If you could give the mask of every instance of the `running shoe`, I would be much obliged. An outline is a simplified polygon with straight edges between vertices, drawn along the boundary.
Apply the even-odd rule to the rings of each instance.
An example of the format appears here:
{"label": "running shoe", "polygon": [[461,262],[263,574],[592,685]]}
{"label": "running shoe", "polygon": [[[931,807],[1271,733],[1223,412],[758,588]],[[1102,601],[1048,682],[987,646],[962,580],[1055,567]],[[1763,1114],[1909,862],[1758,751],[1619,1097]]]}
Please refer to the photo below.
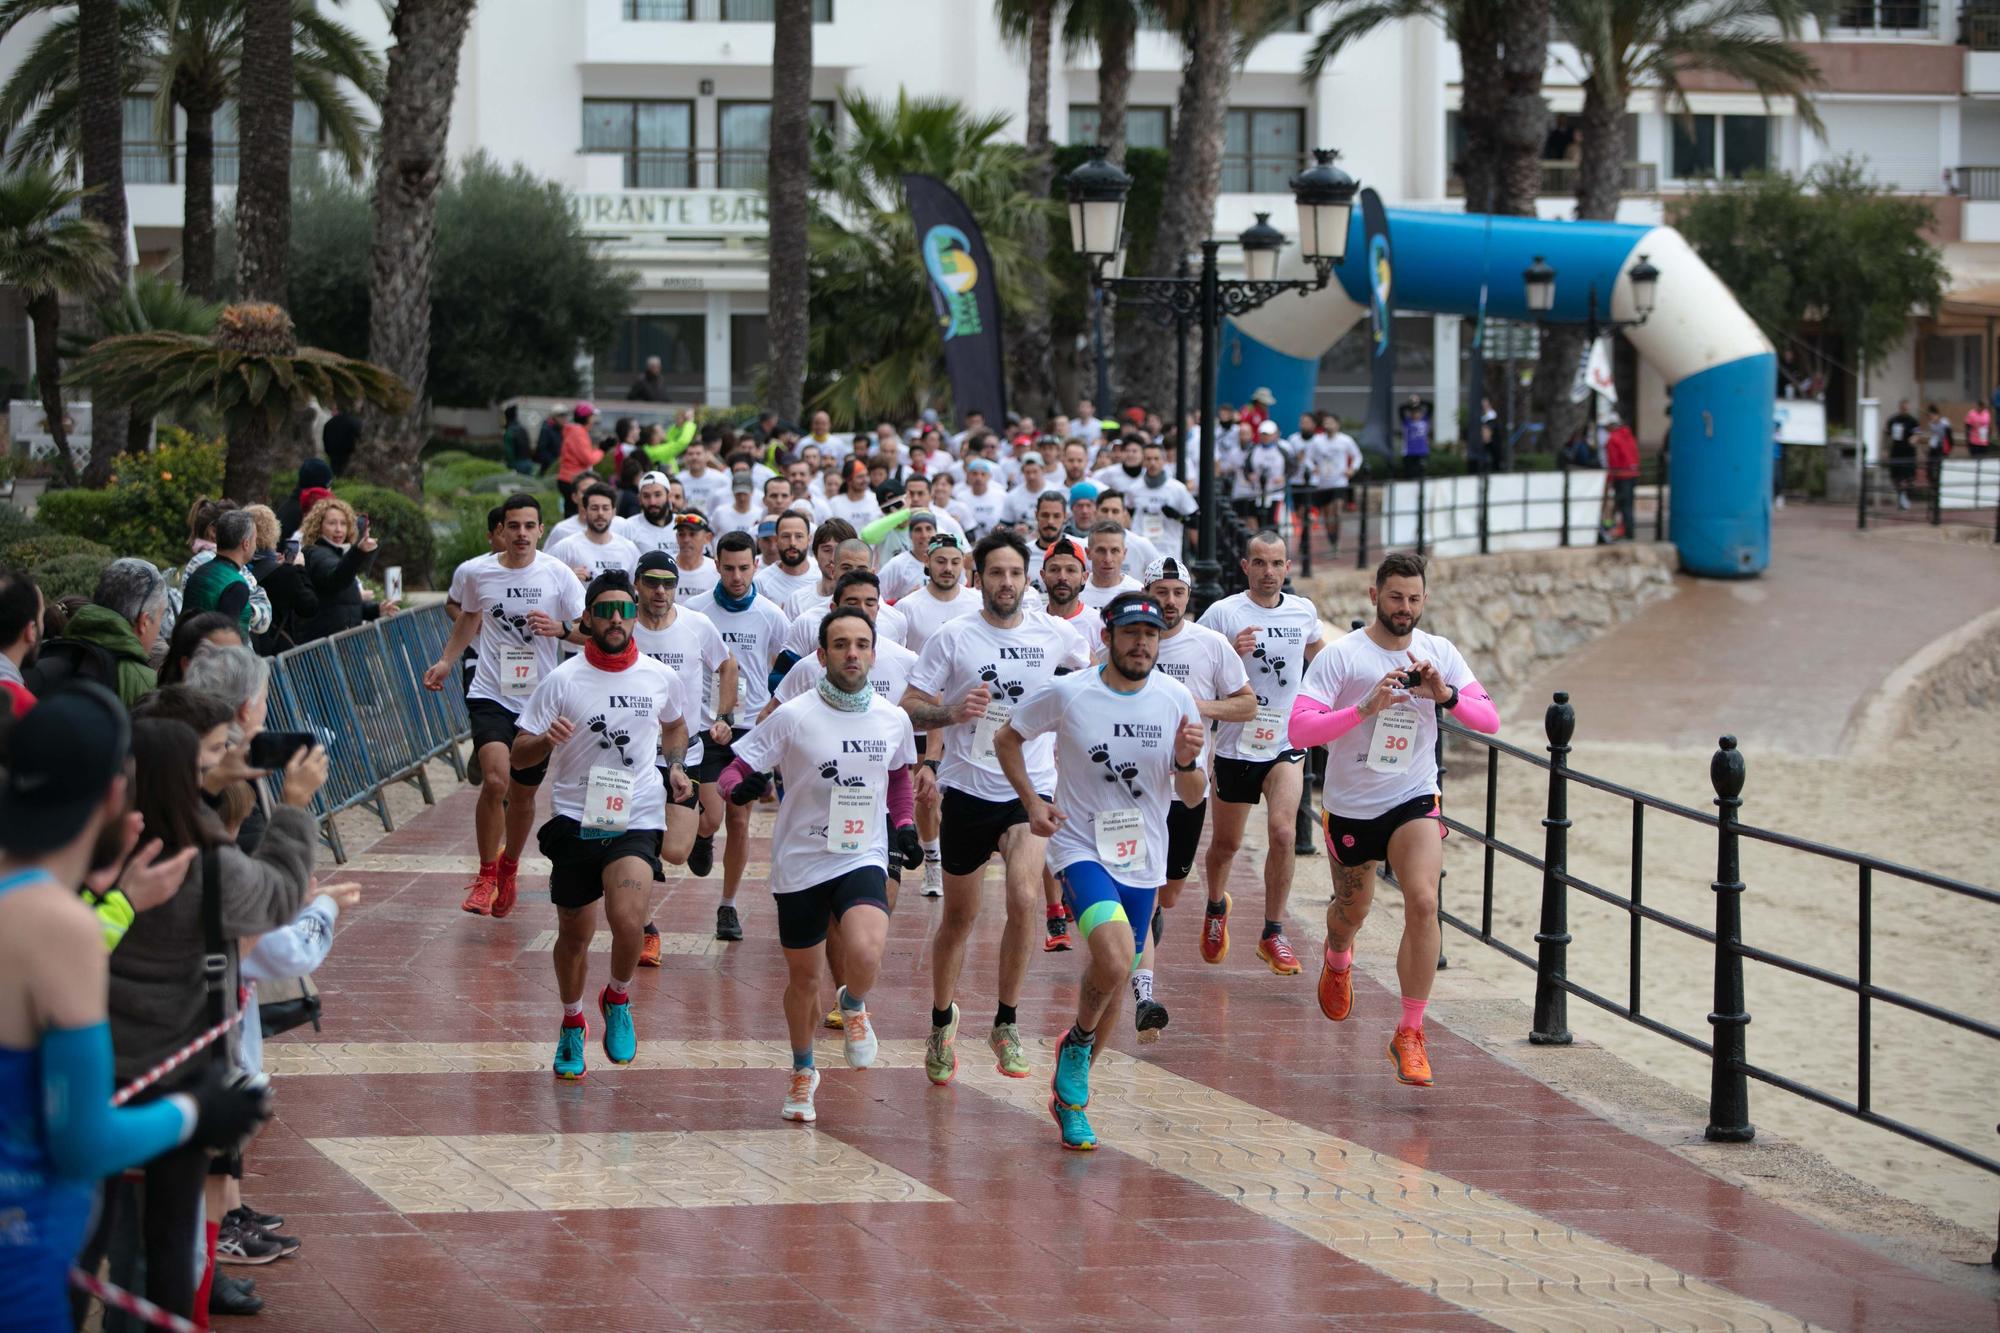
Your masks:
{"label": "running shoe", "polygon": [[566,1023],[560,1028],[553,1070],[556,1077],[567,1080],[580,1080],[586,1077],[585,1048],[588,1032],[587,1023],[581,1021],[573,1025]]}
{"label": "running shoe", "polygon": [[786,1097],[781,1109],[781,1117],[785,1120],[812,1124],[816,1119],[813,1097],[821,1078],[816,1067],[792,1071]]}
{"label": "running shoe", "polygon": [[1012,1078],[1026,1078],[1030,1071],[1021,1042],[1018,1025],[1013,1023],[995,1025],[989,1036],[989,1046],[995,1056],[997,1072]]}
{"label": "running shoe", "polygon": [[1154,1000],[1146,999],[1135,1002],[1134,1017],[1138,1043],[1152,1044],[1158,1041],[1162,1030],[1168,1025],[1169,1017],[1166,1008]]}
{"label": "running shoe", "polygon": [[1429,1087],[1433,1084],[1432,1070],[1428,1060],[1423,1030],[1398,1027],[1387,1049],[1398,1081],[1408,1085]]}
{"label": "running shoe", "polygon": [[686,861],[686,867],[690,874],[697,877],[705,877],[712,872],[714,857],[714,842],[713,835],[697,836],[694,840]]}
{"label": "running shoe", "polygon": [[512,873],[502,868],[496,878],[496,889],[491,906],[491,916],[496,919],[502,919],[510,914],[516,904],[518,868]]}
{"label": "running shoe", "polygon": [[604,1021],[602,1044],[607,1058],[615,1065],[629,1065],[636,1056],[636,1032],[632,1021],[629,997],[623,1001],[612,1001],[608,984],[600,994],[600,1011]]}
{"label": "running shoe", "polygon": [[1232,902],[1230,895],[1225,892],[1223,900],[1223,912],[1217,913],[1205,908],[1200,945],[1200,953],[1204,962],[1211,964],[1221,964],[1226,958],[1231,947],[1228,929],[1228,915]]}
{"label": "running shoe", "polygon": [[1072,942],[1068,930],[1068,918],[1066,914],[1048,916],[1046,923],[1046,936],[1043,947],[1047,952],[1068,951],[1071,947]]}
{"label": "running shoe", "polygon": [[1049,1104],[1049,1110],[1059,1129],[1063,1148],[1073,1151],[1093,1151],[1097,1146],[1097,1137],[1082,1109],[1063,1105],[1059,1100],[1052,1098]]}
{"label": "running shoe", "polygon": [[923,869],[922,888],[922,896],[929,898],[937,898],[942,896],[942,872],[940,860],[927,858]]}
{"label": "running shoe", "polygon": [[245,1205],[240,1205],[226,1214],[227,1218],[269,1233],[285,1225],[285,1215],[263,1214]]}
{"label": "running shoe", "polygon": [[262,1311],[265,1302],[255,1292],[253,1282],[247,1278],[238,1278],[219,1272],[212,1279],[207,1308],[210,1315],[253,1316]]}
{"label": "running shoe", "polygon": [[855,1069],[869,1068],[876,1060],[879,1048],[879,1042],[866,1009],[847,1009],[838,1002],[848,994],[844,985],[837,993],[837,1005],[844,1019],[843,1033],[844,1053],[847,1065]]}
{"label": "running shoe", "polygon": [[273,1239],[254,1229],[225,1223],[219,1230],[216,1243],[215,1258],[217,1262],[234,1265],[260,1265],[272,1262],[281,1257],[282,1247]]}
{"label": "running shoe", "polygon": [[1318,1003],[1324,1015],[1331,1021],[1340,1022],[1348,1018],[1351,1012],[1353,999],[1352,968],[1334,969],[1323,961],[1322,969],[1317,986]]}
{"label": "running shoe", "polygon": [[720,940],[729,941],[740,941],[744,938],[739,916],[733,903],[725,902],[718,905],[716,918],[715,937]]}
{"label": "running shoe", "polygon": [[1287,939],[1280,934],[1260,939],[1257,950],[1257,956],[1268,965],[1275,974],[1283,976],[1296,975],[1303,969]]}
{"label": "running shoe", "polygon": [[497,877],[477,876],[467,887],[467,893],[462,903],[462,910],[468,913],[492,916],[496,894],[500,891]]}
{"label": "running shoe", "polygon": [[266,1228],[248,1228],[265,1239],[274,1243],[279,1247],[280,1257],[286,1257],[296,1253],[302,1248],[302,1242],[298,1237],[281,1234]]}
{"label": "running shoe", "polygon": [[1072,1042],[1070,1031],[1066,1031],[1057,1046],[1055,1068],[1051,1085],[1054,1102],[1063,1107],[1080,1110],[1089,1104],[1089,1076],[1094,1047]]}
{"label": "running shoe", "polygon": [[843,1030],[845,1025],[845,1020],[840,1010],[836,1007],[829,1010],[823,1021],[823,1027],[832,1030]]}
{"label": "running shoe", "polygon": [[662,938],[658,931],[649,924],[644,935],[638,965],[642,967],[659,968],[661,963]]}
{"label": "running shoe", "polygon": [[927,1076],[934,1085],[948,1084],[956,1073],[955,1041],[960,1017],[958,1006],[954,1003],[950,1007],[950,1022],[945,1026],[932,1028],[927,1039],[925,1065]]}

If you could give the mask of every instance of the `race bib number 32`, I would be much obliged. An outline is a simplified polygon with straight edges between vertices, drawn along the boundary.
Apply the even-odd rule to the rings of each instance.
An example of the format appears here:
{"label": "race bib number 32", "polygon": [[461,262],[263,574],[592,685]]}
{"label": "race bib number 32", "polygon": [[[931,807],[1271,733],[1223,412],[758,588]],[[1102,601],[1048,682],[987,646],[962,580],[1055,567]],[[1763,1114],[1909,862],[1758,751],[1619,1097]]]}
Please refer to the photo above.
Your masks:
{"label": "race bib number 32", "polygon": [[874,844],[880,806],[877,794],[870,788],[834,787],[829,792],[827,831],[827,851],[836,855],[851,855],[868,851]]}
{"label": "race bib number 32", "polygon": [[1415,711],[1403,708],[1390,708],[1378,716],[1370,741],[1368,763],[1371,768],[1382,771],[1400,771],[1409,767],[1414,756],[1420,718]]}

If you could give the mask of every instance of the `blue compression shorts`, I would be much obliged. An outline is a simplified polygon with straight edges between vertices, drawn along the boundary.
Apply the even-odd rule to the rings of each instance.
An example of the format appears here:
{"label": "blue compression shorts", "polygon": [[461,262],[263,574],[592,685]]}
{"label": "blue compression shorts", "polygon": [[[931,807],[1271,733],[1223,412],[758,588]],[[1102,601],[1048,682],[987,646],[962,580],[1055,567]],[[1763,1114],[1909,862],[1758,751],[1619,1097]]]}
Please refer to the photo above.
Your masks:
{"label": "blue compression shorts", "polygon": [[1144,955],[1157,889],[1152,887],[1141,888],[1115,881],[1105,869],[1092,861],[1072,863],[1058,874],[1071,914],[1078,923],[1079,934],[1086,940],[1097,927],[1112,921],[1123,922],[1134,937],[1136,968]]}

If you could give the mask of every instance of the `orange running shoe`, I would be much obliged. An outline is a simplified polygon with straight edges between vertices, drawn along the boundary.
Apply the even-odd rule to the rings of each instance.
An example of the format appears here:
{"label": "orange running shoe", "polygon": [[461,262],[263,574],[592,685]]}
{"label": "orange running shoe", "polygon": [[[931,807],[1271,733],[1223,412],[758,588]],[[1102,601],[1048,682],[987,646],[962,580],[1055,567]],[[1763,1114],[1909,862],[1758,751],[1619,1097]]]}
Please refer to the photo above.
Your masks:
{"label": "orange running shoe", "polygon": [[1225,891],[1223,901],[1223,912],[1217,913],[1205,909],[1200,942],[1200,953],[1203,960],[1210,964],[1221,964],[1229,953],[1230,943],[1227,921],[1232,899]]}
{"label": "orange running shoe", "polygon": [[1334,969],[1323,962],[1317,988],[1318,1003],[1324,1015],[1331,1021],[1340,1022],[1348,1018],[1351,1012],[1353,999],[1352,968]]}
{"label": "orange running shoe", "polygon": [[1265,962],[1275,974],[1282,976],[1297,975],[1303,970],[1289,942],[1280,934],[1259,940],[1257,956]]}
{"label": "orange running shoe", "polygon": [[642,967],[659,968],[661,964],[661,954],[662,942],[660,934],[656,931],[649,931],[643,936],[642,948],[637,964]]}
{"label": "orange running shoe", "polygon": [[1398,1081],[1407,1085],[1427,1087],[1433,1084],[1432,1071],[1427,1056],[1424,1034],[1421,1029],[1397,1028],[1388,1047],[1388,1053],[1394,1067]]}
{"label": "orange running shoe", "polygon": [[518,870],[509,872],[503,867],[497,874],[497,888],[491,904],[491,915],[496,919],[502,919],[510,914],[516,904]]}
{"label": "orange running shoe", "polygon": [[495,897],[499,890],[498,879],[481,875],[469,884],[466,896],[462,903],[462,910],[468,913],[492,916]]}

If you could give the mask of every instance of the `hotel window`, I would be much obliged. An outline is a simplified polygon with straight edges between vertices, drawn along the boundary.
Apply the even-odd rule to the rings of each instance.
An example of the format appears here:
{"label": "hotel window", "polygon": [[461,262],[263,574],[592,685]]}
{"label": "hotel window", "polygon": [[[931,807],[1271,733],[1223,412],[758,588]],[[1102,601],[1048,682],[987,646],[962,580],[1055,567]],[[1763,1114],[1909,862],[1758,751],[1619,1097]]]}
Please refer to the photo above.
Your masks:
{"label": "hotel window", "polygon": [[704,386],[706,317],[699,314],[666,314],[646,313],[628,315],[621,323],[612,343],[598,359],[599,378],[614,382],[641,373],[649,356],[661,358],[663,378],[669,386],[698,392]]}
{"label": "hotel window", "polygon": [[[1128,148],[1167,149],[1171,147],[1171,108],[1167,106],[1127,106],[1126,143]],[[1070,106],[1068,142],[1073,145],[1092,145],[1098,142],[1100,118],[1098,105],[1092,104]]]}
{"label": "hotel window", "polygon": [[123,178],[128,185],[173,183],[176,179],[174,149],[172,141],[162,142],[156,130],[154,98],[149,94],[125,95],[122,101],[123,127]]}
{"label": "hotel window", "polygon": [[1668,115],[1671,144],[1670,156],[1673,178],[1683,180],[1720,177],[1739,177],[1748,173],[1768,169],[1771,164],[1771,118],[1764,116],[1740,115],[1697,115],[1686,117]]}
{"label": "hotel window", "polygon": [[1296,108],[1240,108],[1226,111],[1224,152],[1220,190],[1225,193],[1289,194],[1289,180],[1303,165],[1304,111]]}
{"label": "hotel window", "polygon": [[[763,189],[766,180],[770,141],[770,103],[766,101],[751,102],[723,102],[718,104],[717,137],[717,187],[725,189]],[[830,101],[813,101],[808,110],[813,127],[830,126],[834,118],[834,103]]]}
{"label": "hotel window", "polygon": [[625,188],[688,188],[696,185],[692,101],[617,101],[585,98],[582,107],[584,153],[618,154],[625,159],[624,182]]}

